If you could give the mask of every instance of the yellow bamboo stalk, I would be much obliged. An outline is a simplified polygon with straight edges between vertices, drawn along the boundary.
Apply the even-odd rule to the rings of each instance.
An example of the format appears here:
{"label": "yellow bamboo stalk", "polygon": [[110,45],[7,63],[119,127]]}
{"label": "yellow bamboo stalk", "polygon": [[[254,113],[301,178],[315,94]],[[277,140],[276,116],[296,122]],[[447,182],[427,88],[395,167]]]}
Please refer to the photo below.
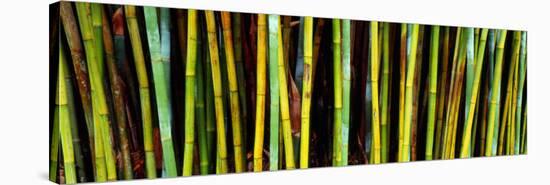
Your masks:
{"label": "yellow bamboo stalk", "polygon": [[311,105],[312,85],[312,73],[313,65],[312,67],[313,43],[313,18],[308,16],[309,17],[305,17],[304,24],[304,68],[303,83],[301,115],[301,126],[300,157],[300,168],[308,168],[309,154],[309,144],[310,110]]}
{"label": "yellow bamboo stalk", "polygon": [[244,164],[242,151],[241,130],[241,121],[238,90],[235,61],[234,55],[231,26],[231,14],[228,12],[222,12],[221,15],[224,41],[227,66],[227,70],[229,85],[229,89],[231,117],[232,126],[235,163],[235,171],[238,173],[244,171]]}
{"label": "yellow bamboo stalk", "polygon": [[256,103],[255,134],[253,160],[253,168],[255,172],[262,171],[262,158],[264,135],[265,104],[266,82],[266,54],[267,44],[266,46],[267,38],[267,19],[265,14],[258,14],[257,35],[257,76],[257,82]]}
{"label": "yellow bamboo stalk", "polygon": [[218,173],[227,173],[228,170],[227,163],[226,134],[225,133],[224,108],[222,96],[222,92],[221,73],[219,59],[217,40],[216,27],[215,17],[213,11],[205,11],[207,27],[209,49],[210,53],[210,59],[211,63],[213,85],[215,106],[216,121],[217,133],[217,144],[219,159],[220,164]]}
{"label": "yellow bamboo stalk", "polygon": [[372,136],[373,146],[373,164],[379,164],[381,159],[380,130],[379,98],[378,93],[378,87],[379,65],[379,60],[380,54],[378,40],[379,42],[378,29],[378,22],[372,20],[370,30],[371,28],[371,35],[372,39],[371,48],[371,61],[372,97],[372,126],[373,132]]}

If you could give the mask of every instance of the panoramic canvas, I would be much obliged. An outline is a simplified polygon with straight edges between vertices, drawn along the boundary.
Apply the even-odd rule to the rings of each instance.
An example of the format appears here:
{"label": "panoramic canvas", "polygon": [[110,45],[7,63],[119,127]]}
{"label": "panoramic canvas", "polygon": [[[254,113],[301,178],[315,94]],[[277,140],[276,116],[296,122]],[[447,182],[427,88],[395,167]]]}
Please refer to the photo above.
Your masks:
{"label": "panoramic canvas", "polygon": [[302,16],[277,15],[121,5],[63,1],[50,5],[50,121],[50,162],[49,181],[65,184],[233,173],[255,172],[389,163],[527,154],[527,31],[399,23]]}

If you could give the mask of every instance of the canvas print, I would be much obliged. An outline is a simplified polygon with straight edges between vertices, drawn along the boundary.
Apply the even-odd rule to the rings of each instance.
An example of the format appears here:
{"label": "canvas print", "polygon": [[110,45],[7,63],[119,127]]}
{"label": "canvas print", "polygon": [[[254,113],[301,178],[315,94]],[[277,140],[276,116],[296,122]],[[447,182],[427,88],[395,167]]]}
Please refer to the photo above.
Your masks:
{"label": "canvas print", "polygon": [[74,183],[163,178],[217,174],[255,172],[389,163],[527,154],[527,31],[383,22],[372,20],[350,20],[333,17],[320,17],[260,14],[252,12],[232,12],[63,1],[50,5],[50,139],[50,181],[58,183]]}

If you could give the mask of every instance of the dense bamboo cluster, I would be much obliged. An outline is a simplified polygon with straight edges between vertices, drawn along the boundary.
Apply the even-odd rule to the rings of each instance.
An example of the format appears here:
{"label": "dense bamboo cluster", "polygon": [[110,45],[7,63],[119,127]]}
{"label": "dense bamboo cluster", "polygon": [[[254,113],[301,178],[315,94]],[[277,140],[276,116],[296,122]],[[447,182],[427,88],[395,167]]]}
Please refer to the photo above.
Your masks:
{"label": "dense bamboo cluster", "polygon": [[61,2],[54,5],[59,12],[59,19],[52,19],[51,73],[53,77],[50,82],[54,88],[50,137],[50,180],[61,183],[96,182],[130,179],[153,178],[335,166],[525,154],[527,150],[527,47],[527,33],[523,31],[394,23],[306,17],[96,4],[80,2]]}

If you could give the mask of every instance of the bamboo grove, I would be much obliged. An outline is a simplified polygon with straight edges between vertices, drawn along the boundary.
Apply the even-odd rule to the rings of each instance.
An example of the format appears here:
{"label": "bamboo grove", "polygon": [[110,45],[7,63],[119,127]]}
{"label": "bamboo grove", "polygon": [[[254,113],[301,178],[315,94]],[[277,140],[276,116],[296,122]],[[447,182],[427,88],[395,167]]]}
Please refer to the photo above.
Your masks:
{"label": "bamboo grove", "polygon": [[527,106],[526,102],[527,35],[525,31],[394,23],[306,17],[96,4],[80,2],[61,2],[52,5],[50,44],[51,79],[50,128],[50,180],[60,183],[95,182],[134,179],[267,171],[288,169],[448,159],[523,154],[527,153]]}

